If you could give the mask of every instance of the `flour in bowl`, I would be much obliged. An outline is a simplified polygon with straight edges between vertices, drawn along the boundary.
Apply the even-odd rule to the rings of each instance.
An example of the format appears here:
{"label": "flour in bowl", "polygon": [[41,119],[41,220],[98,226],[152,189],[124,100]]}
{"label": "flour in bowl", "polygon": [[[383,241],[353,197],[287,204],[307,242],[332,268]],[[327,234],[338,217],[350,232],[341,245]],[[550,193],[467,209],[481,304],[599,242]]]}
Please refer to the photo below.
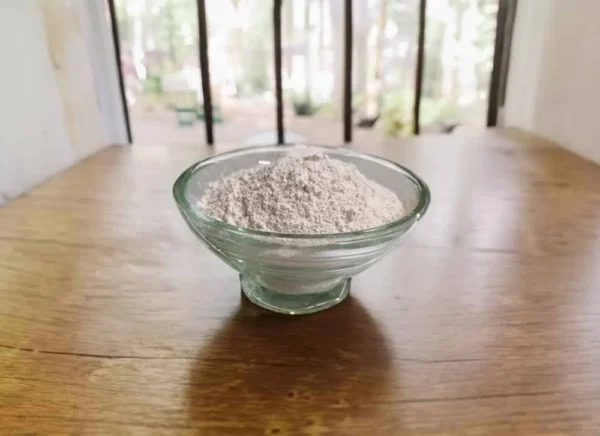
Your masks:
{"label": "flour in bowl", "polygon": [[364,176],[355,165],[332,158],[324,154],[290,155],[281,158],[274,162],[239,171],[209,185],[199,203],[200,208],[204,214],[232,225],[256,230],[300,234],[316,234],[349,232],[373,228],[401,218],[404,214],[403,204],[395,193]]}

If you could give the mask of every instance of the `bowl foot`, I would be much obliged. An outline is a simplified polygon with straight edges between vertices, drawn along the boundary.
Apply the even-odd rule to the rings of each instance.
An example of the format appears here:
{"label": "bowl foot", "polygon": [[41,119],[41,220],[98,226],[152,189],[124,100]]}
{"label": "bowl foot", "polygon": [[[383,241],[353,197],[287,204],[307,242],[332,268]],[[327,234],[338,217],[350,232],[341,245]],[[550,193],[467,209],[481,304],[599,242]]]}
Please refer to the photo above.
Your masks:
{"label": "bowl foot", "polygon": [[333,307],[343,301],[349,293],[351,283],[351,279],[347,279],[329,291],[310,294],[286,294],[269,290],[261,286],[251,279],[246,276],[241,275],[240,280],[244,294],[255,304],[265,309],[284,314],[293,315],[298,315],[314,313]]}

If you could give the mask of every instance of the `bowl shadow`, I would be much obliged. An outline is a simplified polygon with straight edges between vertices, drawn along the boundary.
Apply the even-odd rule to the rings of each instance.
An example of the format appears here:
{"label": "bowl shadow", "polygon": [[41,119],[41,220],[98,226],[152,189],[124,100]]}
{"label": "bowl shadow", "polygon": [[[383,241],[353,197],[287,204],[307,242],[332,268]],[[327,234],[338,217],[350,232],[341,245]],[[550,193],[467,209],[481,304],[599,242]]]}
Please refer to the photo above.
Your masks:
{"label": "bowl shadow", "polygon": [[273,434],[329,432],[336,434],[351,433],[356,420],[368,420],[377,410],[377,403],[383,401],[394,380],[389,348],[375,321],[358,301],[350,296],[340,305],[321,313],[299,317],[289,317],[270,313],[254,305],[242,294],[240,308],[199,352],[190,370],[190,378],[187,398],[190,426],[201,429],[201,434]]}

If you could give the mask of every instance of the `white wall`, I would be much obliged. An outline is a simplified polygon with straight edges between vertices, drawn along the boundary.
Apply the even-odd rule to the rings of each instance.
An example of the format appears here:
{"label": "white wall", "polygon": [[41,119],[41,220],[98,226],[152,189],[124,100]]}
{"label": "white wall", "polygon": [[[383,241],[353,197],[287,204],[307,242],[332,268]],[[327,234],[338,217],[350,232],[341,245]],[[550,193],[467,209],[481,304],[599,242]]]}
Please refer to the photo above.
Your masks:
{"label": "white wall", "polygon": [[575,152],[600,163],[600,121],[598,117],[600,102],[600,29],[596,20],[600,14],[600,0],[525,0],[518,3],[512,47],[504,120],[505,125],[519,127],[557,142]]}
{"label": "white wall", "polygon": [[[0,52],[3,59],[0,76],[0,204],[93,153],[123,137],[124,127],[118,99],[118,90],[110,80],[116,71],[114,53],[106,61],[106,70],[98,70],[98,57],[109,55],[93,48],[99,41],[91,39],[91,22],[99,12],[91,8],[96,0],[0,0]],[[94,24],[105,23],[105,35],[95,33],[96,37],[110,35],[104,16],[96,16]],[[113,71],[109,69],[111,59]]]}
{"label": "white wall", "polygon": [[112,145],[119,144],[126,144],[128,140],[124,113],[121,98],[118,77],[118,66],[116,60],[110,24],[107,0],[70,0],[76,4],[82,23],[83,36],[86,41],[94,79],[98,106],[102,117],[107,143]]}

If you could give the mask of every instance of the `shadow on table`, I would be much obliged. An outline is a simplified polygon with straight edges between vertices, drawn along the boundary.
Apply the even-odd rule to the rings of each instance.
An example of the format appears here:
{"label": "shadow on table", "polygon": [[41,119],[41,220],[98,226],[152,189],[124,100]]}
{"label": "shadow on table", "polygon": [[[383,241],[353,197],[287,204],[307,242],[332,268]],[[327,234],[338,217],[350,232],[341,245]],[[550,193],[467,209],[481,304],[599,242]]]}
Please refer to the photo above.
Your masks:
{"label": "shadow on table", "polygon": [[188,397],[190,423],[205,432],[253,434],[272,434],[303,431],[311,432],[328,429],[338,430],[351,429],[357,420],[368,419],[378,401],[385,401],[385,393],[393,382],[392,364],[388,346],[376,323],[358,301],[351,297],[337,307],[318,314],[299,317],[287,317],[265,312],[242,297],[239,310],[199,353],[191,369]]}

